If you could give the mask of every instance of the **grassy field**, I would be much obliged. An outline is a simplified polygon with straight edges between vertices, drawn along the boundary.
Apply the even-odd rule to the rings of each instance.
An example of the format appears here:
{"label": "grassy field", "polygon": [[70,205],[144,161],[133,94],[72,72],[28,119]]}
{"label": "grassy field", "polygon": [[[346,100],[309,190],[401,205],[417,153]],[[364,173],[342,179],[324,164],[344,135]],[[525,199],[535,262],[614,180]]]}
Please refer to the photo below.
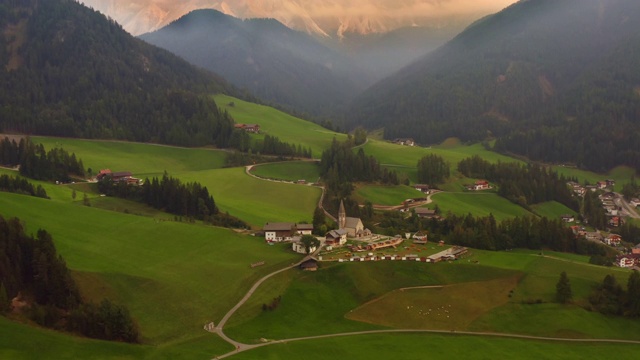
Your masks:
{"label": "grassy field", "polygon": [[219,208],[223,211],[227,211],[232,215],[238,217],[256,227],[261,227],[267,222],[297,222],[304,221],[311,222],[313,213],[321,194],[321,189],[308,186],[266,181],[254,178],[247,175],[244,168],[230,168],[224,169],[183,173],[178,176],[183,181],[197,181],[208,187],[209,191],[213,196]]}
{"label": "grassy field", "polygon": [[633,358],[640,349],[640,345],[612,344],[564,343],[501,338],[495,337],[480,337],[456,335],[410,334],[380,334],[330,338],[305,341],[288,342],[260,348],[235,355],[232,359],[268,359],[273,360],[298,358],[302,354],[308,360],[335,359],[367,360],[376,359],[401,359],[406,360],[437,359],[467,359],[471,360],[500,359],[532,360],[549,359],[581,360],[586,358],[603,359],[611,358],[612,354]]}
{"label": "grassy field", "polygon": [[576,215],[576,213],[572,210],[560,203],[553,201],[533,205],[532,208],[533,212],[542,217],[546,217],[550,219],[557,219],[566,214]]}
{"label": "grassy field", "polygon": [[[459,215],[465,215],[470,213],[476,216],[487,216],[491,214],[499,221],[503,219],[530,214],[530,213],[523,208],[499,196],[495,193],[487,192],[475,192],[453,193],[444,192],[433,195],[432,199],[435,204],[437,204],[443,214],[450,212]],[[432,203],[429,207],[434,207]]]}
{"label": "grassy field", "polygon": [[[282,247],[265,246],[262,239],[236,234],[231,230],[165,221],[161,222],[150,218],[123,214],[72,204],[63,204],[53,201],[11,194],[0,193],[0,213],[6,217],[16,216],[26,221],[28,233],[43,227],[53,235],[58,250],[81,283],[92,285],[83,287],[83,296],[94,299],[112,295],[113,300],[126,304],[140,325],[145,342],[155,344],[189,340],[202,334],[202,325],[210,321],[218,321],[234,301],[238,300],[253,282],[263,275],[287,264],[299,257]],[[248,265],[264,260],[267,265],[253,269]]]}
{"label": "grassy field", "polygon": [[294,161],[290,162],[272,163],[252,167],[251,173],[255,175],[264,178],[291,181],[304,180],[310,183],[318,182],[320,176],[318,164],[316,162],[300,161]]}
{"label": "grassy field", "polygon": [[625,183],[629,182],[634,175],[635,177],[635,171],[631,168],[623,166],[619,166],[613,169],[606,174],[600,174],[571,167],[559,166],[554,166],[553,169],[560,174],[561,174],[568,178],[576,178],[581,183],[585,183],[594,184],[599,181],[602,181],[606,179],[612,179],[616,180],[615,190],[620,191]]}
{"label": "grassy field", "polygon": [[396,186],[370,185],[358,186],[355,192],[355,199],[362,203],[369,200],[372,204],[390,206],[397,205],[401,205],[405,199],[413,198],[426,197],[423,193],[414,189],[413,187],[401,185]]}
{"label": "grassy field", "polygon": [[[319,158],[321,154],[330,144],[334,137],[341,141],[345,140],[347,135],[333,132],[311,122],[300,119],[270,107],[247,102],[228,96],[219,94],[215,96],[215,100],[220,108],[227,111],[234,119],[238,123],[259,124],[261,133],[276,136],[282,141],[296,145],[300,144],[306,147],[311,147],[313,158]],[[256,135],[255,137],[260,138],[265,135]],[[234,106],[228,105],[233,102]]]}
{"label": "grassy field", "polygon": [[218,150],[174,147],[159,145],[112,141],[85,140],[41,137],[32,137],[34,142],[43,143],[47,149],[55,147],[61,147],[70,152],[75,153],[78,158],[82,159],[85,168],[91,168],[95,174],[101,169],[109,168],[113,171],[131,171],[136,177],[155,176],[161,175],[165,170],[172,174],[180,172],[222,168],[227,153]]}

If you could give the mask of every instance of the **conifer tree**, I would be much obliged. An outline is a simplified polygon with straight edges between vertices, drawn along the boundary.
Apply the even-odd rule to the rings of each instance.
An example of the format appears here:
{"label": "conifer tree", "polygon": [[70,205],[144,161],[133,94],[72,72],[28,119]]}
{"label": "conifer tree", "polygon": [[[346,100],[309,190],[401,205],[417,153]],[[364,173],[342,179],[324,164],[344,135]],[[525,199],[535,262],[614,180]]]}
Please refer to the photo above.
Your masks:
{"label": "conifer tree", "polygon": [[559,281],[556,286],[556,300],[560,303],[564,304],[569,303],[572,299],[572,292],[570,282],[566,272],[564,270],[560,275]]}

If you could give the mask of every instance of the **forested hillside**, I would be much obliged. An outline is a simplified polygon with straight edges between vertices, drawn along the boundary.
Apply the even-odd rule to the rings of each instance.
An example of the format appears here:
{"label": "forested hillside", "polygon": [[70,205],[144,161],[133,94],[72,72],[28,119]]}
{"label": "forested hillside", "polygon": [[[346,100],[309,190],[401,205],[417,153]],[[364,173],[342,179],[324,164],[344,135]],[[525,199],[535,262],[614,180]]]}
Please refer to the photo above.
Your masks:
{"label": "forested hillside", "polygon": [[453,135],[469,142],[493,137],[503,138],[496,144],[498,150],[520,154],[539,160],[574,163],[595,170],[605,170],[621,163],[640,168],[640,145],[638,141],[640,106],[640,69],[637,65],[640,58],[640,23],[632,20],[640,14],[640,2],[629,0],[530,0],[519,2],[494,15],[479,20],[443,47],[368,90],[352,105],[353,126],[364,125],[370,128],[385,127],[385,137],[390,138],[411,136],[423,144],[435,143]]}
{"label": "forested hillside", "polygon": [[233,128],[232,120],[219,110],[209,95],[215,92],[232,91],[225,81],[215,75],[196,68],[166,51],[158,49],[130,36],[118,24],[102,15],[71,0],[15,0],[0,3],[0,64],[0,82],[0,131],[62,136],[97,138],[110,138],[187,145],[214,144],[225,147]]}
{"label": "forested hillside", "polygon": [[193,11],[160,30],[142,35],[141,39],[170,51],[197,65],[222,75],[236,86],[248,89],[257,96],[267,101],[273,102],[295,110],[324,116],[337,107],[344,105],[368,85],[367,75],[345,56],[323,45],[307,34],[292,30],[274,19],[253,19],[241,20],[214,10],[209,9]]}

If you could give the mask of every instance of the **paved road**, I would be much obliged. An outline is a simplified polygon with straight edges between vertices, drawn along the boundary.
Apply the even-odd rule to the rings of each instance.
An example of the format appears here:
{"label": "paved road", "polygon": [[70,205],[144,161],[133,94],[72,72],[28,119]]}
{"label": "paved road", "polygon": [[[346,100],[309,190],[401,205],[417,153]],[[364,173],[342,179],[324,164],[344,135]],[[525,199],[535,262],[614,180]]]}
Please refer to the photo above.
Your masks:
{"label": "paved road", "polygon": [[629,217],[637,219],[640,219],[640,215],[637,213],[636,209],[629,204],[623,197],[621,194],[615,193],[616,197],[614,198],[614,202],[615,204],[623,209]]}

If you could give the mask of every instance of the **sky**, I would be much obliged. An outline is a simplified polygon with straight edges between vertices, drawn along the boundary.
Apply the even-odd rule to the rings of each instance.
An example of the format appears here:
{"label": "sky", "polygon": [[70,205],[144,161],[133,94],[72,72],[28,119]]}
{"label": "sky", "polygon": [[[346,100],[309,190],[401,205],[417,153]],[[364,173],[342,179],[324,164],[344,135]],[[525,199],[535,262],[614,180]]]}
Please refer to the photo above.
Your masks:
{"label": "sky", "polygon": [[431,24],[439,25],[454,22],[463,22],[468,23],[482,16],[499,11],[516,1],[514,0],[79,0],[117,20],[125,29],[135,35],[161,27],[190,11],[201,8],[214,8],[239,18],[272,17],[298,30],[335,32],[339,27],[351,27],[365,31],[387,31],[399,27],[416,25],[423,26]]}

